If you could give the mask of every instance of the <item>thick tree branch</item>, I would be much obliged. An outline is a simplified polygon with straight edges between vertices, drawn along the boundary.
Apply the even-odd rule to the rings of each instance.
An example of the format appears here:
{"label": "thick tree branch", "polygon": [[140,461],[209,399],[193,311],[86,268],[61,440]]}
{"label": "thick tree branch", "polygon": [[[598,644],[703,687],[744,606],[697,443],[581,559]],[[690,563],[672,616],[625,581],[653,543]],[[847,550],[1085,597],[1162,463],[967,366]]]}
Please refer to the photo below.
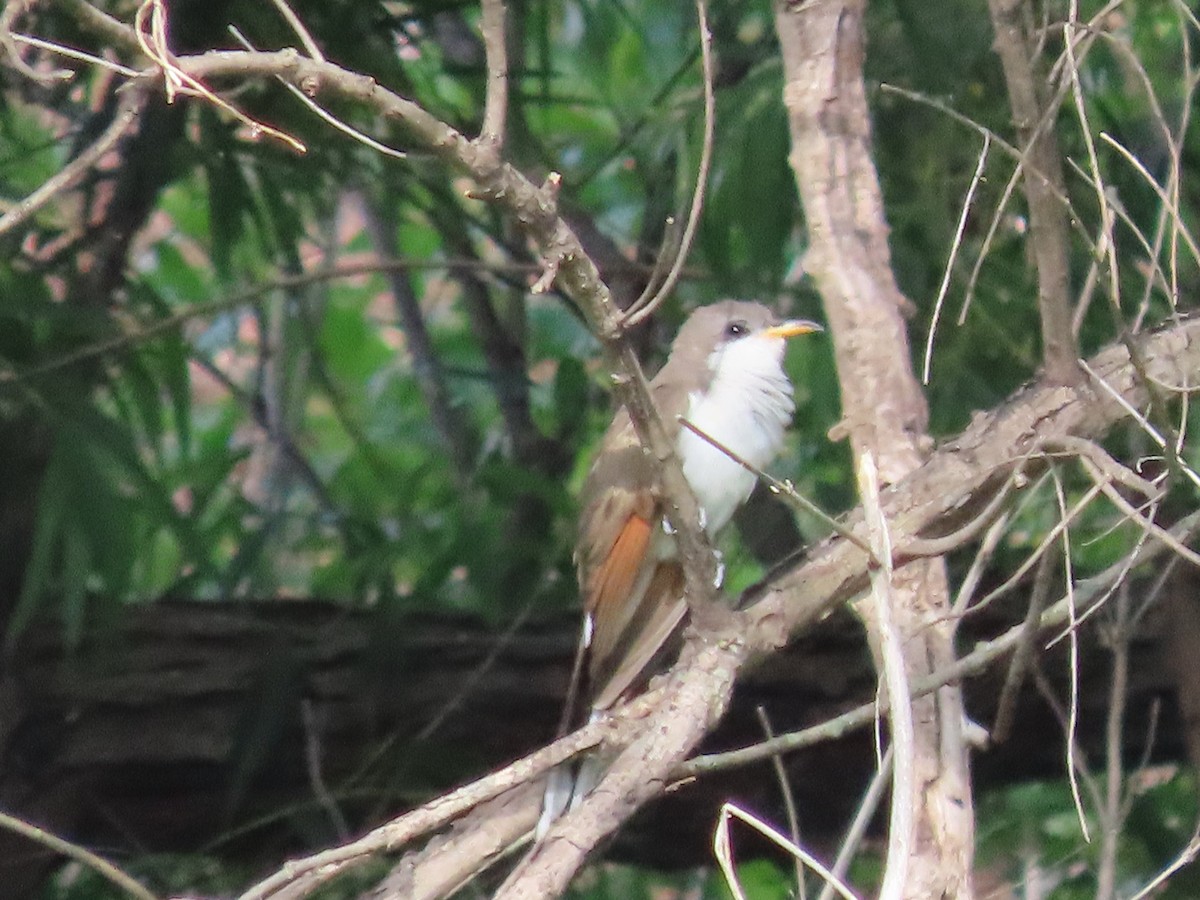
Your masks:
{"label": "thick tree branch", "polygon": [[374,79],[285,50],[271,53],[212,51],[198,56],[177,58],[176,64],[190,76],[203,80],[231,77],[278,76],[316,96],[334,97],[366,105],[400,125],[416,144],[428,150],[454,171],[468,176],[477,184],[475,195],[493,202],[510,212],[541,251],[554,282],[578,305],[601,343],[617,400],[627,408],[643,445],[659,462],[668,518],[674,528],[685,566],[688,596],[694,617],[719,623],[727,616],[716,601],[717,566],[713,552],[700,526],[699,508],[683,475],[673,446],[650,398],[647,380],[623,328],[621,316],[593,261],[586,254],[577,236],[558,212],[556,179],[536,187],[513,166],[495,159],[483,148],[417,104],[383,88]]}
{"label": "thick tree branch", "polygon": [[[694,635],[649,711],[644,703],[613,718],[614,743],[629,745],[594,796],[561,822],[561,839],[549,839],[510,885],[510,896],[540,895],[565,885],[593,845],[661,788],[727,703],[736,673],[752,652],[766,652],[865,587],[868,556],[850,541],[834,538],[778,570],[751,595],[754,605],[732,619],[715,617]],[[664,486],[676,504],[673,514],[697,597],[712,595],[713,558],[696,524],[696,508],[649,397],[637,360],[626,341],[609,294],[574,233],[559,214],[553,181],[540,187],[414,103],[380,87],[371,79],[286,51],[278,53],[215,52],[177,61],[191,75],[208,79],[276,74],[317,94],[363,104],[398,123],[417,145],[477,184],[477,193],[512,213],[541,250],[560,287],[580,306],[604,345],[618,398],[629,408],[647,447],[664,463]],[[1146,401],[1144,383],[1123,347],[1102,352],[1093,362],[1093,371],[1126,400],[1124,406],[1089,382],[1036,385],[993,414],[982,416],[956,440],[921,464],[922,409],[903,398],[888,420],[902,423],[907,438],[898,446],[906,461],[885,473],[881,505],[896,547],[946,532],[979,505],[986,505],[1013,470],[1055,440],[1066,436],[1097,437]],[[1168,383],[1185,384],[1200,364],[1200,334],[1195,323],[1183,322],[1138,341],[1146,359],[1145,376]],[[486,790],[456,794],[453,806],[430,804],[383,840],[324,858],[334,865],[413,839],[455,818],[498,789],[494,781]],[[891,282],[884,254],[847,270],[837,290],[877,289]],[[843,34],[841,16],[835,16],[825,52],[861,54],[857,20]],[[547,755],[508,774],[516,787],[551,761]],[[903,347],[904,329],[888,321],[882,334]],[[843,160],[824,157],[826,182],[844,176],[834,166]],[[851,139],[866,142],[860,121],[847,117]],[[851,433],[873,427],[865,416],[851,422]],[[860,283],[861,265],[881,267]],[[883,296],[898,309],[903,300],[895,291]],[[874,375],[881,380],[898,376],[886,368]],[[855,197],[869,206],[879,198],[870,194]],[[881,213],[869,208],[871,221],[883,222]],[[911,561],[900,550],[897,567]],[[819,230],[823,218],[816,214],[811,221]],[[850,527],[860,527],[860,518],[851,516]],[[863,441],[885,438],[883,431]]]}
{"label": "thick tree branch", "polygon": [[[596,842],[613,830],[612,820],[626,818],[678,776],[680,765],[727,704],[735,676],[750,657],[771,652],[868,587],[869,555],[855,543],[837,535],[780,565],[764,582],[746,593],[747,607],[732,627],[704,633],[704,640],[690,640],[661,692],[635,701],[602,724],[612,744],[629,744],[601,786],[561,822],[560,838],[547,840],[505,896],[545,896],[564,887]],[[938,450],[914,473],[881,493],[881,504],[896,547],[915,537],[942,532],[965,511],[985,504],[1016,465],[1029,466],[1039,447],[1059,445],[1065,437],[1099,438],[1129,416],[1129,409],[1144,405],[1148,398],[1124,346],[1113,346],[1096,355],[1089,365],[1125,402],[1085,384],[1073,387],[1040,383],[1027,386],[993,413],[978,416],[970,427]],[[1185,383],[1185,374],[1200,368],[1200,320],[1186,320],[1138,338],[1152,378],[1168,383]],[[963,678],[1014,647],[1024,630],[1019,627],[943,670]],[[1044,611],[1041,624],[1048,626],[1065,616],[1063,600]],[[913,691],[919,695],[936,689],[943,675],[936,680],[916,679]],[[455,796],[495,796],[494,779],[485,793],[469,786]],[[847,517],[847,525],[865,537],[860,512]],[[547,757],[542,750],[536,767],[529,758],[522,772],[543,771]],[[313,872],[318,866],[293,862],[289,871]],[[407,826],[392,832],[414,839],[421,831]],[[508,821],[529,821],[531,810],[524,810],[524,818],[508,809]],[[467,855],[473,845],[467,829],[459,845]],[[871,718],[873,711],[859,711],[860,720],[842,726],[843,730]],[[420,822],[426,814],[418,812],[396,821]],[[359,842],[351,856],[361,860],[366,845]],[[459,858],[455,863],[470,872],[470,860]],[[447,848],[441,848],[436,865],[444,865]],[[455,815],[464,812],[470,804],[455,803]],[[419,868],[406,867],[412,878],[421,878]],[[486,816],[478,827],[491,827]],[[411,859],[419,867],[422,856]]]}
{"label": "thick tree branch", "polygon": [[1062,164],[1053,120],[1039,94],[1039,88],[1045,81],[1037,73],[1033,47],[1020,18],[1025,0],[989,0],[989,8],[996,36],[995,48],[1001,60],[1024,162],[1023,185],[1029,209],[1030,248],[1037,262],[1038,298],[1043,344],[1043,359],[1047,378],[1053,382],[1069,383],[1078,377],[1070,298],[1067,215],[1064,207],[1056,198],[1065,194]]}
{"label": "thick tree branch", "polygon": [[507,46],[506,11],[504,0],[482,0],[482,30],[486,54],[487,73],[484,114],[479,140],[490,147],[492,153],[498,158],[503,146],[506,128],[509,72]]}
{"label": "thick tree branch", "polygon": [[[964,432],[943,444],[917,471],[882,492],[883,510],[892,530],[894,545],[902,549],[908,539],[939,532],[967,511],[985,503],[1011,470],[1044,447],[1054,447],[1070,436],[1097,440],[1148,402],[1148,394],[1124,346],[1112,345],[1089,360],[1089,366],[1108,389],[1094,388],[1090,383],[1068,386],[1040,382],[1028,385],[992,413],[980,415]],[[801,560],[785,561],[758,587],[748,592],[748,598],[756,601],[745,613],[751,627],[746,636],[753,652],[767,652],[828,611],[833,604],[852,597],[866,586],[866,553],[848,541],[832,539],[804,553]],[[1200,319],[1184,319],[1136,339],[1147,360],[1147,376],[1162,383],[1187,384],[1200,366]],[[850,516],[846,525],[857,528],[860,516]]]}
{"label": "thick tree branch", "polygon": [[[848,435],[863,487],[862,473],[878,467],[880,481],[893,484],[919,468],[930,440],[926,434],[927,406],[912,368],[903,311],[907,306],[891,270],[882,193],[871,156],[870,121],[863,75],[865,2],[849,0],[816,4],[779,4],[776,25],[784,60],[784,98],[790,118],[791,157],[811,242],[805,261],[821,292],[833,336],[844,418],[841,428]],[[892,771],[892,822],[882,897],[968,896],[973,848],[970,784],[961,692],[953,685],[909,703],[897,701],[890,706],[890,732],[896,749]],[[944,561],[933,557],[872,570],[873,600],[854,604],[867,628],[876,665],[895,699],[906,697],[908,683],[954,661],[953,627]],[[889,519],[871,516],[874,548],[900,546]],[[875,508],[872,496],[862,496],[868,511]]]}

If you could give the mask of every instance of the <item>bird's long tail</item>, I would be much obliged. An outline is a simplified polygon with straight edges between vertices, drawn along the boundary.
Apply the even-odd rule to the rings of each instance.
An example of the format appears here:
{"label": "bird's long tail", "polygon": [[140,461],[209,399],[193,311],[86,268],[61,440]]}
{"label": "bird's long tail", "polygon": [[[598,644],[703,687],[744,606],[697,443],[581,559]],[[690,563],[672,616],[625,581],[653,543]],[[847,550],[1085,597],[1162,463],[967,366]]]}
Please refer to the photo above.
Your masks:
{"label": "bird's long tail", "polygon": [[[535,833],[535,840],[541,840],[555,820],[569,809],[574,807],[598,780],[600,772],[593,772],[590,777],[590,783],[580,790],[580,776],[584,774],[585,763],[569,759],[551,771],[543,799],[543,807]],[[584,695],[585,663],[591,638],[592,625],[590,616],[585,616],[573,663],[571,675],[556,738],[561,738],[582,722],[581,699]]]}

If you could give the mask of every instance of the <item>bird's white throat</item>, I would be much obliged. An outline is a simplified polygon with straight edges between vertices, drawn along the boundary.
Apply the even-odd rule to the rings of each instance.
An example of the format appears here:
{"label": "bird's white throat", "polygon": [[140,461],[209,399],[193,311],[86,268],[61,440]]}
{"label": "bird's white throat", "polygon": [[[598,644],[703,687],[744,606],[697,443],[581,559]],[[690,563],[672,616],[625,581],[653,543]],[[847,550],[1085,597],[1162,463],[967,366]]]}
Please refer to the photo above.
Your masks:
{"label": "bird's white throat", "polygon": [[[708,360],[713,376],[706,392],[695,391],[689,396],[688,421],[756,467],[764,467],[778,454],[794,411],[792,386],[781,366],[785,344],[783,339],[753,335],[718,348]],[[754,488],[755,476],[730,457],[684,427],[680,432],[678,447],[684,473],[705,515],[705,526],[710,535],[716,535]]]}

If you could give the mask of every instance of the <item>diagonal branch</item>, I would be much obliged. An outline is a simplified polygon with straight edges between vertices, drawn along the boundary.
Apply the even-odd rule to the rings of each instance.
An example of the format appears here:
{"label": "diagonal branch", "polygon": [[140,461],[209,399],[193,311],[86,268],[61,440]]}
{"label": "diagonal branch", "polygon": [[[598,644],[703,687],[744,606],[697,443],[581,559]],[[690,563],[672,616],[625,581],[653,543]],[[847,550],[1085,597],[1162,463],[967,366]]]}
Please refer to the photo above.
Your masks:
{"label": "diagonal branch", "polygon": [[110,124],[96,140],[62,169],[0,217],[0,236],[7,234],[60,194],[74,186],[136,123],[145,99],[139,92],[131,91],[123,98],[116,114]]}
{"label": "diagonal branch", "polygon": [[[550,839],[506,897],[538,897],[562,890],[594,844],[613,830],[612,819],[623,820],[682,774],[694,774],[700,767],[679,770],[681,764],[728,702],[735,675],[752,655],[768,653],[869,587],[869,554],[844,537],[835,536],[784,563],[743,598],[751,605],[728,627],[706,632],[704,642],[690,640],[661,690],[636,701],[563,741],[596,740],[601,729],[614,745],[629,744],[600,788],[562,821],[561,839]],[[1089,364],[1121,399],[1080,386],[1037,384],[1023,388],[993,413],[978,416],[968,429],[941,447],[916,472],[881,492],[881,505],[897,548],[919,535],[945,530],[940,525],[991,494],[1017,464],[1028,466],[1035,446],[1069,437],[1100,438],[1147,400],[1144,387],[1123,345],[1101,351]],[[313,878],[324,864],[336,862],[339,869],[385,847],[393,849],[469,810],[475,801],[498,794],[495,775],[457,792],[452,808],[440,799],[388,825],[386,835],[290,864],[286,872]],[[1138,337],[1151,377],[1170,382],[1182,381],[1182,373],[1200,368],[1200,320],[1190,320]],[[913,696],[925,694],[946,682],[975,672],[1016,647],[1025,630],[1018,625],[1003,637],[984,644],[931,679],[914,680]],[[544,771],[550,760],[545,749],[510,769],[506,785],[521,784],[514,772]],[[796,747],[829,735],[831,729],[816,735],[781,736],[775,749]],[[1063,600],[1041,613],[1042,628],[1064,620]],[[869,723],[877,711],[863,707],[839,731]],[[864,536],[861,512],[847,516],[846,525]],[[1183,541],[1192,533],[1196,520],[1190,518],[1174,531]],[[540,794],[529,795],[530,821],[535,820]],[[1095,594],[1103,593],[1109,582],[1096,578]],[[751,756],[770,754],[771,749],[754,747]],[[276,886],[288,882],[282,873],[272,877]],[[484,818],[476,828],[486,830],[494,823]],[[554,759],[567,757],[559,741]],[[1089,589],[1079,584],[1076,601]]]}

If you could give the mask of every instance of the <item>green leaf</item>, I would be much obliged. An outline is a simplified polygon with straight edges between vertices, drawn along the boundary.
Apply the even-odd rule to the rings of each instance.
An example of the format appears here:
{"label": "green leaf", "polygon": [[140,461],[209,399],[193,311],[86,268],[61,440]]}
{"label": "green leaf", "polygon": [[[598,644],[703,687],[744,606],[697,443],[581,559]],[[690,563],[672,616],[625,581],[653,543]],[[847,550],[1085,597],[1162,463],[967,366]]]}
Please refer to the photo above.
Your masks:
{"label": "green leaf", "polygon": [[61,569],[62,614],[65,642],[68,648],[77,648],[81,643],[85,632],[87,587],[91,562],[87,538],[72,522],[65,529],[63,535],[63,547]]}
{"label": "green leaf", "polygon": [[17,601],[8,623],[5,640],[7,648],[11,651],[17,639],[35,616],[46,592],[50,587],[53,567],[61,540],[61,527],[66,516],[67,482],[63,476],[60,453],[52,451],[40,487],[30,555]]}
{"label": "green leaf", "polygon": [[588,408],[589,381],[585,369],[580,361],[572,357],[567,357],[559,360],[554,383],[554,403],[557,419],[557,436],[564,440],[571,440],[585,420]]}

